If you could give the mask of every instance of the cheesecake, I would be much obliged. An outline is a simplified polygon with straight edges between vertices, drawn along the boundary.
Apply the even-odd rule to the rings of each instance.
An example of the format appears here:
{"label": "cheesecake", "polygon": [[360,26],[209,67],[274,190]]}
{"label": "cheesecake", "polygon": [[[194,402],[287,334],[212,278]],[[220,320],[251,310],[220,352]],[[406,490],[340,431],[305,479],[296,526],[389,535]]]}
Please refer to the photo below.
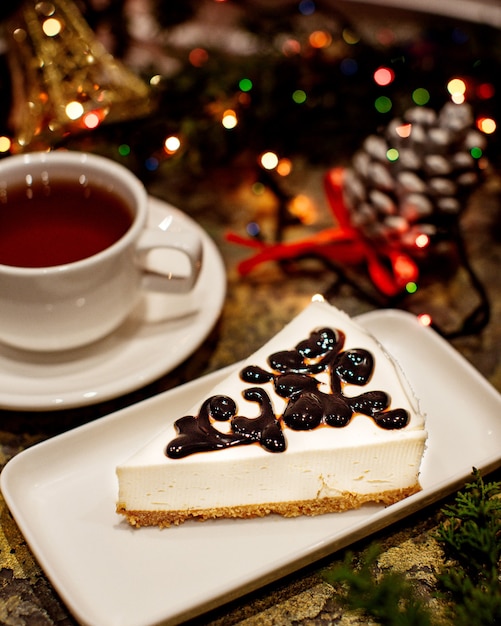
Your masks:
{"label": "cheesecake", "polygon": [[118,487],[117,511],[134,527],[149,526],[169,527],[190,520],[206,520],[220,518],[247,518],[276,514],[288,517],[334,513],[356,508],[370,502],[390,505],[420,490],[419,475],[427,437],[424,415],[403,371],[376,338],[345,313],[325,302],[315,301],[310,304],[266,344],[236,368],[206,396],[198,399],[185,415],[170,415],[168,402],[165,407],[165,429],[117,467]]}

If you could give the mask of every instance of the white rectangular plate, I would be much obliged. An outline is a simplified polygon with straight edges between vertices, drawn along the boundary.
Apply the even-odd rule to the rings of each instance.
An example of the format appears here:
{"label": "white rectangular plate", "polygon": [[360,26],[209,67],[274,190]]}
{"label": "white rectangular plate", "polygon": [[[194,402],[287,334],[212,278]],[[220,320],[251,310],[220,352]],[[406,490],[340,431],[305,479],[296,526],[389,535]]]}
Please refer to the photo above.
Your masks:
{"label": "white rectangular plate", "polygon": [[422,492],[387,508],[371,505],[347,513],[286,519],[276,516],[252,520],[221,520],[202,523],[192,522],[169,529],[144,528],[135,531],[115,513],[117,486],[114,467],[164,427],[169,415],[177,417],[192,406],[194,397],[206,394],[228,371],[230,367],[34,446],[13,458],[1,474],[1,488],[8,506],[34,554],[66,604],[80,623],[95,626],[150,626],[159,622],[177,623],[215,607],[282,576],[386,526],[457,489],[470,478],[473,466],[487,473],[501,464],[501,396],[477,371],[433,331],[422,326],[414,316],[400,311],[372,311],[358,318],[399,361],[427,414],[429,441],[421,473]]}

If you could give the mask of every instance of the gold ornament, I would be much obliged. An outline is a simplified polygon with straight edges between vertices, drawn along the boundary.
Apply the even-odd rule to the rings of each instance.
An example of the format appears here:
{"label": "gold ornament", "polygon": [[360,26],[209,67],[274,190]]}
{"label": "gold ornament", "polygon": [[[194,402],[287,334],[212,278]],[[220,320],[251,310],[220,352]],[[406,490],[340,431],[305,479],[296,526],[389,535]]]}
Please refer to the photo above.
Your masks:
{"label": "gold ornament", "polygon": [[147,115],[153,108],[153,101],[149,87],[138,77],[112,56],[99,41],[72,0],[60,0],[40,1],[28,0],[7,24],[6,33],[13,90],[13,100],[10,123],[15,136],[12,147],[12,152],[18,152],[52,148],[69,134],[93,129],[105,122],[115,122]]}

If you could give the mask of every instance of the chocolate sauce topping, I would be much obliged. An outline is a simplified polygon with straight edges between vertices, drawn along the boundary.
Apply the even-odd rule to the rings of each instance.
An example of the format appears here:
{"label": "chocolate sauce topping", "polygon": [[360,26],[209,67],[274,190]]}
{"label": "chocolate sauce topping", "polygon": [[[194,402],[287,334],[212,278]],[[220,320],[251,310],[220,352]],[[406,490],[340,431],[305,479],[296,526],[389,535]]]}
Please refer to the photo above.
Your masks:
{"label": "chocolate sauce topping", "polygon": [[[255,386],[247,388],[242,395],[246,400],[258,403],[260,415],[251,418],[238,414],[236,402],[228,396],[218,395],[210,397],[203,403],[198,416],[185,416],[174,422],[179,435],[169,443],[166,449],[167,456],[174,459],[181,458],[197,452],[211,451],[241,445],[257,443],[270,452],[283,452],[286,448],[286,439],[283,431],[284,427],[299,431],[311,430],[323,425],[338,428],[346,426],[355,414],[367,415],[380,427],[389,430],[405,428],[409,421],[409,415],[406,410],[399,408],[387,410],[391,402],[390,396],[384,391],[370,391],[349,397],[344,395],[343,386],[347,384],[362,386],[370,381],[374,368],[374,357],[369,351],[359,348],[342,351],[346,335],[338,329],[322,328],[312,332],[292,350],[280,351],[269,356],[267,361],[271,371],[252,365],[245,367],[240,373],[241,380]],[[288,401],[282,416],[276,416],[268,392],[255,385],[264,385],[271,382],[276,394]],[[314,377],[322,372],[328,373],[330,390],[324,391],[319,390],[320,382]],[[229,428],[224,432],[213,426],[214,422],[229,422]]]}

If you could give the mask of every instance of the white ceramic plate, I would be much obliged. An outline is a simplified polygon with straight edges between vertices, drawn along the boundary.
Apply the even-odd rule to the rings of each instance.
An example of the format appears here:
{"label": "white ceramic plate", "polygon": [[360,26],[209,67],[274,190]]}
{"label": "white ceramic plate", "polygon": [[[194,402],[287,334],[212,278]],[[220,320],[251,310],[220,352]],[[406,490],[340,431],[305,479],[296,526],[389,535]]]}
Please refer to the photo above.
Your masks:
{"label": "white ceramic plate", "polygon": [[1,475],[1,487],[7,504],[38,561],[77,620],[90,626],[150,626],[159,622],[173,624],[213,608],[334,551],[393,522],[453,491],[470,478],[473,466],[488,472],[501,464],[501,420],[501,397],[478,373],[441,338],[408,314],[392,310],[370,313],[359,318],[399,360],[428,414],[429,444],[423,463],[421,480],[424,491],[390,507],[372,505],[341,514],[285,519],[278,516],[252,520],[224,520],[188,523],[168,529],[145,528],[135,531],[115,513],[117,486],[114,467],[165,426],[167,413],[176,416],[191,408],[194,397],[205,393],[229,371],[220,371],[59,436],[24,451],[9,461]]}
{"label": "white ceramic plate", "polygon": [[137,389],[156,379],[174,368],[195,351],[211,330],[220,314],[226,292],[226,273],[220,254],[215,244],[200,226],[183,213],[158,199],[150,198],[149,225],[174,231],[195,230],[203,240],[204,261],[199,279],[192,293],[180,295],[147,293],[132,314],[119,329],[104,339],[86,347],[61,353],[36,354],[0,345],[0,407],[5,409],[41,411],[63,409],[97,403]]}

